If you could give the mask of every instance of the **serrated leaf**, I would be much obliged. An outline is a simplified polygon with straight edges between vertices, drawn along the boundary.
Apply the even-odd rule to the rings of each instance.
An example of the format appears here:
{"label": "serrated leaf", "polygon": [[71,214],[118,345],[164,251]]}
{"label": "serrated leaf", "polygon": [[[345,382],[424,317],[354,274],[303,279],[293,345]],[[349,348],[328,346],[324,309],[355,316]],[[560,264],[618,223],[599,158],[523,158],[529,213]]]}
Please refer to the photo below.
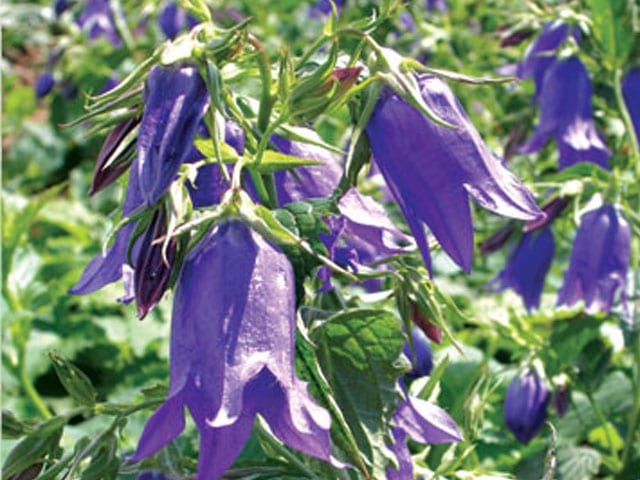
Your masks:
{"label": "serrated leaf", "polygon": [[325,324],[313,331],[313,340],[319,345],[318,356],[319,363],[329,382],[340,408],[353,432],[360,451],[367,459],[371,469],[370,478],[384,478],[388,464],[394,458],[386,446],[390,419],[397,406],[398,394],[396,389],[397,379],[404,371],[403,364],[399,359],[404,342],[400,325],[391,313],[382,310],[354,309],[341,312],[329,318]]}

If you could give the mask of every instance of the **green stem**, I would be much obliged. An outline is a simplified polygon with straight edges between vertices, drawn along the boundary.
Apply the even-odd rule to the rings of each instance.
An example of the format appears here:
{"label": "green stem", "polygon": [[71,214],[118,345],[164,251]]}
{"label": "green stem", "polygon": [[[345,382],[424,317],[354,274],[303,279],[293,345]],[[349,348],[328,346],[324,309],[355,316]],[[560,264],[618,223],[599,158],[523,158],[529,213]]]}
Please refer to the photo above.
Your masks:
{"label": "green stem", "polygon": [[273,103],[271,95],[271,69],[270,64],[262,43],[253,35],[249,34],[247,38],[249,42],[258,52],[258,65],[261,77],[262,89],[258,118],[258,127],[261,132],[264,132],[269,124]]}
{"label": "green stem", "polygon": [[19,372],[20,382],[27,395],[42,416],[46,420],[52,418],[52,415],[42,398],[35,388],[27,372],[25,358],[25,349],[20,349]]}
{"label": "green stem", "polygon": [[617,104],[623,119],[628,136],[631,145],[631,149],[633,153],[633,157],[636,162],[636,170],[640,175],[640,148],[631,116],[625,102],[621,86],[622,74],[622,69],[616,69],[614,75],[614,86]]}
{"label": "green stem", "polygon": [[635,367],[635,380],[634,385],[635,389],[633,397],[634,401],[629,420],[629,428],[625,440],[624,447],[621,459],[622,471],[625,471],[631,459],[632,448],[634,443],[634,438],[638,432],[638,428],[640,419],[640,339],[636,338],[633,350]]}
{"label": "green stem", "polygon": [[591,406],[593,409],[604,431],[605,436],[610,452],[611,458],[619,465],[621,465],[614,443],[609,430],[609,423],[606,418],[599,404],[595,400],[592,395],[591,392],[587,391],[587,397]]}

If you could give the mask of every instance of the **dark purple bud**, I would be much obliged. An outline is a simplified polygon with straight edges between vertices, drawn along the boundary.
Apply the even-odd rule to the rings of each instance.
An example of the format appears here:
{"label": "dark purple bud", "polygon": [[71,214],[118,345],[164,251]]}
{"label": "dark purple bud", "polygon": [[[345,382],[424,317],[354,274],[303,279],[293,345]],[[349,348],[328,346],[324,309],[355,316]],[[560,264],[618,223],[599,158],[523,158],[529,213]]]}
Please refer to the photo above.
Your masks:
{"label": "dark purple bud", "polygon": [[557,197],[541,207],[547,216],[541,220],[529,222],[524,226],[523,231],[526,233],[537,230],[546,226],[551,223],[554,219],[558,217],[570,202],[570,197]]}
{"label": "dark purple bud", "polygon": [[507,427],[521,443],[528,444],[533,438],[539,434],[547,417],[547,407],[549,400],[549,392],[543,381],[533,369],[523,376],[517,376],[510,382],[504,403],[504,416]]}
{"label": "dark purple bud", "polygon": [[87,0],[86,7],[78,18],[77,23],[82,30],[88,33],[89,40],[93,41],[103,36],[115,47],[121,46],[121,41],[118,35],[114,19],[109,0]]}
{"label": "dark purple bud", "polygon": [[426,265],[431,271],[431,260],[423,224],[427,225],[446,253],[467,272],[471,269],[474,243],[472,221],[468,198],[472,197],[484,208],[504,216],[529,221],[543,216],[529,191],[489,150],[450,88],[441,79],[431,76],[423,76],[418,79],[424,102],[437,116],[457,128],[449,128],[436,124],[388,88],[383,90],[366,128],[374,159],[386,182],[405,216],[422,254]]}
{"label": "dark purple bud", "polygon": [[166,37],[172,40],[176,38],[186,26],[186,13],[178,6],[176,2],[172,1],[165,3],[159,14],[158,20],[160,28]]}
{"label": "dark purple bud", "polygon": [[413,322],[426,336],[430,340],[437,344],[440,344],[442,340],[442,332],[413,301],[409,301],[411,313],[411,318]]}
{"label": "dark purple bud", "polygon": [[160,208],[155,214],[142,239],[137,260],[134,266],[134,285],[138,316],[141,321],[157,304],[166,290],[171,273],[177,250],[177,239],[171,238],[165,248],[163,238],[167,231],[167,219],[163,208]]}
{"label": "dark purple bud", "polygon": [[53,7],[56,17],[58,17],[68,9],[69,5],[69,1],[67,0],[54,0],[53,5]]}
{"label": "dark purple bud", "polygon": [[552,404],[557,415],[560,418],[564,416],[568,410],[570,402],[570,393],[568,385],[565,384],[559,387],[554,391],[552,399]]}
{"label": "dark purple bud", "polygon": [[563,169],[580,162],[590,162],[609,170],[608,159],[611,155],[593,121],[591,100],[592,92],[591,80],[586,69],[578,57],[574,56],[568,59],[554,62],[546,72],[540,94],[540,115],[539,122],[532,137],[518,150],[522,153],[534,153],[543,148],[552,134],[555,138],[559,151],[559,168]]}
{"label": "dark purple bud", "polygon": [[639,143],[638,147],[640,148],[640,68],[637,67],[629,71],[622,83],[622,88],[624,100],[632,120],[635,132],[636,139]]}
{"label": "dark purple bud", "polygon": [[107,136],[104,142],[95,165],[93,177],[89,195],[92,195],[101,190],[112,183],[124,173],[129,167],[133,161],[136,142],[136,136],[131,133],[136,129],[140,122],[140,117],[126,120],[116,126]]}
{"label": "dark purple bud", "polygon": [[150,71],[143,94],[144,110],[139,132],[137,147],[140,187],[146,206],[152,206],[166,190],[174,179],[181,165],[186,159],[192,147],[195,134],[209,104],[209,94],[196,66],[185,64],[177,65],[156,66]]}
{"label": "dark purple bud", "polygon": [[55,84],[55,81],[52,73],[47,71],[48,72],[44,72],[37,77],[34,88],[37,99],[41,99],[50,93],[53,88]]}
{"label": "dark purple bud", "polygon": [[407,373],[405,375],[410,378],[416,378],[429,375],[433,367],[433,357],[429,341],[421,329],[414,327],[411,330],[411,334],[413,345],[413,350],[408,340],[405,344],[403,352],[410,360],[413,368]]}
{"label": "dark purple bud", "polygon": [[157,471],[146,471],[138,474],[138,475],[135,480],[170,480],[169,477],[168,477],[161,472]]}
{"label": "dark purple bud", "polygon": [[503,48],[517,45],[533,35],[534,31],[527,28],[513,31],[509,28],[503,28],[501,33],[499,46]]}
{"label": "dark purple bud", "polygon": [[555,247],[553,236],[549,228],[545,228],[539,232],[526,233],[510,253],[505,267],[489,285],[496,291],[502,291],[508,288],[513,290],[522,297],[526,307],[529,311],[539,306],[545,278],[554,255]]}
{"label": "dark purple bud", "polygon": [[599,312],[610,313],[616,293],[620,291],[621,303],[626,315],[630,315],[626,299],[626,281],[630,258],[631,231],[628,223],[613,206],[607,204],[583,214],[574,242],[568,267],[564,275],[564,282],[558,294],[558,305],[572,306],[580,300],[584,302],[587,314],[593,314]]}
{"label": "dark purple bud", "polygon": [[482,256],[486,255],[493,252],[497,251],[503,247],[512,235],[515,230],[514,226],[508,226],[501,229],[496,232],[490,237],[481,243],[479,249]]}

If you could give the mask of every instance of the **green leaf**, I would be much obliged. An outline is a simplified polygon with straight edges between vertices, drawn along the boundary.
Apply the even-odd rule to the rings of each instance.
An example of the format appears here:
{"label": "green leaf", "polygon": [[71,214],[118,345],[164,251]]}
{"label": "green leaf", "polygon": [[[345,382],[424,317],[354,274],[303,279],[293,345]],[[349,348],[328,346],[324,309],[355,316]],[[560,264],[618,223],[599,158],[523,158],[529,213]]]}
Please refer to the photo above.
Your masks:
{"label": "green leaf", "polygon": [[65,415],[59,417],[55,417],[40,424],[33,432],[18,443],[11,451],[6,459],[2,469],[2,479],[5,480],[15,474],[28,468],[51,452],[57,447],[63,431],[63,426],[67,423],[68,419]]}
{"label": "green leaf", "polygon": [[561,480],[588,480],[595,477],[599,470],[601,462],[601,456],[596,450],[586,447],[568,447],[558,450],[558,478]]}
{"label": "green leaf", "polygon": [[91,381],[84,372],[70,362],[51,351],[48,355],[53,365],[57,375],[64,387],[74,400],[80,404],[86,406],[92,406],[95,402],[97,397],[97,393]]}
{"label": "green leaf", "polygon": [[9,439],[18,438],[24,435],[30,431],[30,426],[19,420],[11,411],[3,409],[2,412],[1,424],[2,428],[2,439]]}
{"label": "green leaf", "polygon": [[397,406],[398,394],[396,389],[397,379],[404,371],[404,363],[400,357],[404,339],[399,323],[391,313],[382,310],[355,309],[343,311],[329,318],[326,323],[313,332],[312,339],[319,345],[318,356],[319,364],[325,373],[343,414],[352,430],[359,448],[370,464],[370,478],[384,478],[386,469],[393,457],[387,447],[389,423]]}
{"label": "green leaf", "polygon": [[295,156],[285,154],[270,150],[265,150],[261,163],[257,166],[250,163],[246,166],[262,174],[268,174],[283,170],[289,170],[297,167],[325,165],[320,161],[300,158]]}
{"label": "green leaf", "polygon": [[579,315],[573,318],[556,320],[553,324],[553,329],[549,341],[548,348],[542,349],[541,354],[545,364],[547,374],[551,376],[561,373],[569,369],[579,356],[581,352],[588,344],[599,336],[599,329],[602,322],[598,319],[590,316]]}
{"label": "green leaf", "polygon": [[628,0],[612,0],[608,1],[598,0],[589,0],[588,4],[590,8],[595,37],[603,53],[605,65],[612,69],[623,66],[630,52],[633,40],[632,15]]}

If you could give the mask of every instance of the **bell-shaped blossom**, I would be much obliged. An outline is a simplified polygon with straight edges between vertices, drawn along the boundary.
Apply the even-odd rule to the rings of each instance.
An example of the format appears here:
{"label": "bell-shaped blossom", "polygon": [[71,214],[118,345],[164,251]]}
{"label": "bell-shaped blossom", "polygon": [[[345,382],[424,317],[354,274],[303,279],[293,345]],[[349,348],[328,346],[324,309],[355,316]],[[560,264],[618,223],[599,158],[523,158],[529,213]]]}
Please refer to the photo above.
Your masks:
{"label": "bell-shaped blossom", "polygon": [[620,291],[621,300],[624,310],[628,315],[628,307],[626,303],[626,280],[630,259],[630,248],[631,234],[629,224],[612,205],[606,204],[583,215],[574,241],[568,267],[564,275],[564,282],[558,294],[558,305],[572,306],[582,299],[588,314],[600,312],[610,313],[616,293]]}
{"label": "bell-shaped blossom", "polygon": [[295,311],[293,270],[286,256],[245,225],[236,221],[229,221],[217,226],[187,257],[178,280],[173,306],[170,357],[170,387],[167,399],[148,421],[132,460],[138,461],[153,454],[181,433],[185,426],[184,407],[187,406],[200,432],[198,479],[206,480],[218,479],[233,462],[250,436],[256,414],[261,414],[276,437],[289,446],[306,454],[331,461],[329,430],[331,418],[328,412],[317,405],[307,391],[306,383],[298,379],[294,371]]}
{"label": "bell-shaped blossom", "polygon": [[158,23],[165,36],[171,40],[175,39],[186,27],[192,28],[199,23],[197,19],[183,10],[175,1],[168,1],[163,6],[158,17]]}
{"label": "bell-shaped blossom", "polygon": [[540,231],[525,233],[512,250],[509,255],[506,266],[490,284],[497,291],[502,291],[508,288],[513,290],[522,297],[527,311],[539,307],[545,279],[554,256],[555,250],[555,244],[552,232],[548,227]]}
{"label": "bell-shaped blossom", "polygon": [[635,132],[636,138],[639,143],[638,147],[640,148],[640,68],[636,67],[628,72],[622,83],[622,90],[625,103],[631,117]]}
{"label": "bell-shaped blossom", "polygon": [[50,93],[55,85],[55,80],[53,75],[50,71],[45,71],[37,77],[35,82],[34,89],[37,99],[41,99]]}
{"label": "bell-shaped blossom", "polygon": [[550,66],[556,61],[557,57],[555,53],[571,34],[578,43],[580,42],[580,29],[576,26],[570,26],[559,20],[546,23],[542,28],[538,37],[526,52],[525,57],[517,66],[515,74],[518,78],[523,79],[533,78],[536,86],[536,95],[533,100],[538,98],[541,90],[545,74]]}
{"label": "bell-shaped blossom", "polygon": [[608,159],[611,155],[593,121],[591,100],[592,88],[588,72],[578,57],[574,56],[562,61],[557,61],[548,68],[543,80],[540,98],[540,116],[538,124],[532,137],[518,149],[522,153],[533,153],[542,149],[552,134],[555,138],[559,151],[559,168],[563,169],[580,162],[590,162],[608,170]]}
{"label": "bell-shaped blossom", "polygon": [[406,399],[401,401],[392,420],[393,425],[392,429],[393,443],[390,447],[397,459],[398,467],[390,466],[386,470],[387,480],[413,480],[413,463],[407,443],[407,436],[417,443],[430,444],[438,444],[462,441],[462,435],[453,419],[441,408],[430,402],[408,395],[405,390]]}
{"label": "bell-shaped blossom", "polygon": [[549,402],[549,392],[544,382],[538,375],[535,370],[530,370],[524,375],[515,377],[509,385],[504,402],[504,416],[507,427],[521,443],[526,444],[539,434],[547,417],[547,406]]}
{"label": "bell-shaped blossom", "polygon": [[431,271],[430,255],[423,224],[427,225],[446,253],[466,271],[470,271],[473,253],[473,231],[468,196],[472,197],[484,208],[502,215],[523,220],[533,220],[543,216],[529,191],[502,163],[491,154],[452,91],[442,80],[432,76],[422,76],[419,80],[423,100],[437,116],[456,127],[449,128],[436,124],[388,88],[382,92],[366,128],[374,159],[405,216],[428,267]]}
{"label": "bell-shaped blossom", "polygon": [[412,344],[406,341],[403,352],[410,360],[412,365],[412,369],[404,375],[410,378],[416,378],[429,375],[433,367],[433,356],[428,338],[420,328],[414,327],[411,330]]}
{"label": "bell-shaped blossom", "polygon": [[80,28],[88,34],[90,42],[104,36],[113,46],[117,47],[121,45],[121,41],[118,35],[114,19],[109,0],[87,0],[86,6],[78,18],[77,23]]}
{"label": "bell-shaped blossom", "polygon": [[196,66],[188,64],[176,64],[168,66],[155,66],[149,73],[143,94],[144,110],[138,135],[137,148],[140,189],[146,205],[151,207],[166,190],[175,177],[181,165],[187,158],[197,130],[208,106],[210,99],[204,82],[200,75]]}

